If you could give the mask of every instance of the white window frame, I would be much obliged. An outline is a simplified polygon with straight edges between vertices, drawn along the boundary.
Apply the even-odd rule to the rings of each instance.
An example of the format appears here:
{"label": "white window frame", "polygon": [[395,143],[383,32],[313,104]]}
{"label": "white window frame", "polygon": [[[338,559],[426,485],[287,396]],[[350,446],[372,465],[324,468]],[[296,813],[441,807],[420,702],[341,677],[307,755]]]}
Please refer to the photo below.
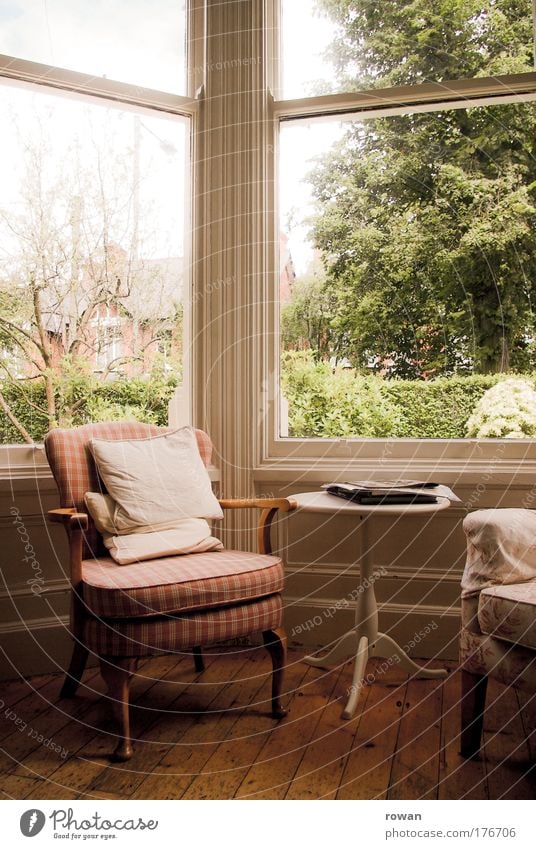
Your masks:
{"label": "white window frame", "polygon": [[[278,256],[274,260],[274,296],[271,312],[266,318],[267,334],[273,341],[268,355],[267,374],[271,375],[267,419],[267,428],[262,459],[254,474],[257,481],[297,481],[317,484],[333,477],[379,473],[387,475],[434,475],[445,481],[474,481],[487,474],[496,483],[513,484],[536,480],[536,440],[464,439],[293,438],[280,436],[279,305],[277,278]],[[320,121],[352,116],[380,116],[419,111],[437,111],[447,108],[461,108],[493,103],[518,102],[536,98],[536,71],[521,74],[394,87],[386,89],[288,100],[275,99],[272,112],[275,192],[274,215],[270,225],[272,243],[278,252],[279,242],[275,237],[279,231],[278,198],[278,145],[280,125],[284,122],[306,118]],[[274,91],[280,91],[280,80],[275,80]]]}

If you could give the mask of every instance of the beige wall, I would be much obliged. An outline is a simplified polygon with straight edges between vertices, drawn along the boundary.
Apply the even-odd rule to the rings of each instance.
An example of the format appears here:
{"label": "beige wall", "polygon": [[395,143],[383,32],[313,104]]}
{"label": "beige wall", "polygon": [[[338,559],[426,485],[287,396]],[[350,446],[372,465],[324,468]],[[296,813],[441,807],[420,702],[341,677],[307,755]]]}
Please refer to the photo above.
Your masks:
{"label": "beige wall", "polygon": [[10,481],[7,476],[0,480],[0,562],[3,578],[0,594],[0,673],[3,679],[25,674],[53,671],[64,665],[70,651],[70,640],[68,634],[69,588],[66,569],[68,563],[65,533],[61,527],[46,525],[43,517],[46,510],[58,504],[57,490],[49,473],[41,468],[36,471],[36,477],[23,476],[19,472]]}

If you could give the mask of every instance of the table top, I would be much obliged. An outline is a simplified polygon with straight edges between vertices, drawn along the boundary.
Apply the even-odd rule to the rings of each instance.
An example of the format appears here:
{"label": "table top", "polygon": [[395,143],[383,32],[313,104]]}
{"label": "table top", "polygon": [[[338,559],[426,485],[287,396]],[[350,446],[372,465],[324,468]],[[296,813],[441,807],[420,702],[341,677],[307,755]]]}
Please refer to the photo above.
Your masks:
{"label": "table top", "polygon": [[370,514],[379,515],[405,515],[409,516],[435,513],[448,508],[452,503],[445,497],[439,497],[436,503],[424,504],[399,504],[377,505],[365,505],[352,502],[337,496],[332,495],[324,491],[312,491],[293,494],[288,497],[297,502],[297,509],[306,512],[330,514],[362,516]]}

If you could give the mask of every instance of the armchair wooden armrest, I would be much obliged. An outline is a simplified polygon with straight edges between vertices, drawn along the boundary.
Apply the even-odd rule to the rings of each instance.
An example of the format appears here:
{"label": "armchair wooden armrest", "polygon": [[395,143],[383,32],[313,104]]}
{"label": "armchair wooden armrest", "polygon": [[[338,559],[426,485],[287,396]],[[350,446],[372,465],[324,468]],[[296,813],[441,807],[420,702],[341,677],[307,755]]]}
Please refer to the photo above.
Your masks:
{"label": "armchair wooden armrest", "polygon": [[278,510],[285,512],[289,512],[297,508],[297,504],[294,500],[287,498],[266,498],[261,497],[257,498],[221,499],[219,502],[222,509],[257,508],[262,511],[260,516],[257,530],[258,548],[261,554],[272,554],[271,539],[271,524]]}
{"label": "armchair wooden armrest", "polygon": [[252,508],[281,510],[283,512],[288,512],[297,508],[297,502],[292,499],[286,498],[271,498],[260,497],[258,498],[222,499],[219,502],[222,509]]}
{"label": "armchair wooden armrest", "polygon": [[88,529],[88,515],[77,511],[73,506],[72,508],[56,508],[48,511],[48,517],[50,522],[59,523],[70,529],[84,531]]}

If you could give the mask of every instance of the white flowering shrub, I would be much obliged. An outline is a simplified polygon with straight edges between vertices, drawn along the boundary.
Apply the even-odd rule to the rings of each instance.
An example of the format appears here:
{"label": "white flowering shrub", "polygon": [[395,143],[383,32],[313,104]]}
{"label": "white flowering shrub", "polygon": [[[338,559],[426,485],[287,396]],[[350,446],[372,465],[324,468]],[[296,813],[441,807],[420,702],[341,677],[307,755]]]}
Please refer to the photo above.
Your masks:
{"label": "white flowering shrub", "polygon": [[477,404],[466,425],[466,436],[481,438],[526,438],[536,436],[536,392],[533,382],[525,378],[518,378],[512,377],[498,383],[486,391]]}

